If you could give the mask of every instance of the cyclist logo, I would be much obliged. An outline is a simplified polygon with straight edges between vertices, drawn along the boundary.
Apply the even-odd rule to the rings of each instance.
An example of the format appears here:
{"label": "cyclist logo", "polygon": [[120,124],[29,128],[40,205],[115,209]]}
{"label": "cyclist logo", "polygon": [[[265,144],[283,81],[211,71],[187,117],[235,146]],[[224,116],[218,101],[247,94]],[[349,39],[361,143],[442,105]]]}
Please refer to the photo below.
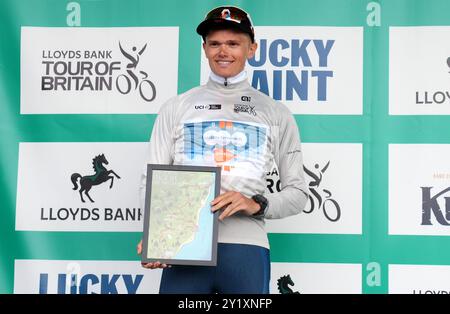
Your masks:
{"label": "cyclist logo", "polygon": [[139,89],[140,96],[146,101],[150,102],[154,100],[156,96],[156,90],[155,86],[151,80],[147,79],[148,75],[145,71],[139,71],[141,78],[139,79],[135,72],[141,56],[148,45],[146,43],[136,54],[137,47],[133,46],[132,49],[133,53],[129,53],[124,50],[120,42],[119,43],[119,47],[122,54],[131,62],[127,64],[126,69],[128,75],[124,74],[119,75],[116,80],[116,86],[118,90],[121,94],[126,94],[130,93],[134,82],[134,90]]}
{"label": "cyclist logo", "polygon": [[[309,183],[309,190],[311,193],[309,196],[309,203],[310,209],[306,208],[303,212],[308,214],[313,212],[317,203],[317,208],[322,208],[324,214],[327,219],[332,222],[335,222],[339,220],[341,216],[341,212],[340,207],[337,201],[331,198],[332,194],[328,189],[322,189],[323,194],[319,192],[319,187],[321,183],[324,173],[328,168],[330,164],[329,160],[324,167],[320,170],[318,174],[315,173],[304,166],[304,171],[314,180]],[[315,164],[315,169],[319,169],[319,164]],[[325,194],[325,199],[322,195]]]}

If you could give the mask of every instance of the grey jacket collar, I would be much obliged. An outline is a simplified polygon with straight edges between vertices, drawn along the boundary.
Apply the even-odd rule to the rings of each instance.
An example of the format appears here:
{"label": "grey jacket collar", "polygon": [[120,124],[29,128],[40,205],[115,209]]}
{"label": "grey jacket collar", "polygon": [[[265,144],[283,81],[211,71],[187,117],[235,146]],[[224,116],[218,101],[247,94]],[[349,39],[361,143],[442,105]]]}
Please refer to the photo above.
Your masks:
{"label": "grey jacket collar", "polygon": [[243,81],[247,80],[247,74],[245,70],[244,70],[241,72],[233,77],[226,78],[219,76],[212,72],[211,71],[210,78],[211,80],[222,85],[227,86],[239,83]]}

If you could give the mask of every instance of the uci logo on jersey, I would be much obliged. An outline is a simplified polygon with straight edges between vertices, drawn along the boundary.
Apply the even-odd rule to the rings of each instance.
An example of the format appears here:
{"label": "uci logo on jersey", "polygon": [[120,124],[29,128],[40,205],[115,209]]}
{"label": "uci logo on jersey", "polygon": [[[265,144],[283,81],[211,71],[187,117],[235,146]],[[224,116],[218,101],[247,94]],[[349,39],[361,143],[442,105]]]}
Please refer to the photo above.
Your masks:
{"label": "uci logo on jersey", "polygon": [[210,104],[206,105],[196,105],[193,107],[197,110],[221,110],[221,104]]}

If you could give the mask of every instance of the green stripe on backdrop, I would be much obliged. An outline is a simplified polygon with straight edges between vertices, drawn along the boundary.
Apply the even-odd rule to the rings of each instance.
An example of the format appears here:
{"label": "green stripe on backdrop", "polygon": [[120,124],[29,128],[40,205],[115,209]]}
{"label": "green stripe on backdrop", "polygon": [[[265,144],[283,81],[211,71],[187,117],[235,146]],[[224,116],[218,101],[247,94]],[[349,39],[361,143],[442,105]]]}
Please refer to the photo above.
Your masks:
{"label": "green stripe on backdrop", "polygon": [[[16,258],[22,259],[27,258],[31,255],[37,259],[69,259],[84,260],[89,259],[98,260],[138,260],[135,244],[140,240],[140,233],[124,233],[104,232],[100,233],[82,232],[16,232],[18,242],[10,246],[16,254]],[[346,263],[364,263],[366,257],[368,244],[365,238],[358,235],[339,235],[333,234],[329,235],[315,234],[270,234],[269,238],[272,247],[271,252],[271,261],[276,262],[305,262]],[[450,264],[450,252],[442,249],[448,245],[448,237],[428,236],[389,236],[385,236],[385,245],[372,248],[372,252],[384,257],[375,261],[404,264],[413,262],[420,264]],[[421,248],[420,252],[414,251],[417,247]],[[111,250],[111,243],[114,243],[114,250]],[[85,243],[89,243],[88,248]],[[320,250],[316,247],[320,245]]]}

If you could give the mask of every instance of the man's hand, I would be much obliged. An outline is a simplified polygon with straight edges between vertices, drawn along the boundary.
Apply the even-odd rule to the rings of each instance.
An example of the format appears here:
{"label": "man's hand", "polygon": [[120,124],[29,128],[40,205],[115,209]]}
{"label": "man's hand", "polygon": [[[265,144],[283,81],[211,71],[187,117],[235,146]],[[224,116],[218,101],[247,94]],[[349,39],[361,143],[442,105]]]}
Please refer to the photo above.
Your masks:
{"label": "man's hand", "polygon": [[[144,268],[153,269],[170,267],[172,266],[166,264],[162,264],[159,262],[156,262],[152,263],[141,263]],[[137,253],[139,256],[142,252],[142,240],[138,243],[137,248]]]}
{"label": "man's hand", "polygon": [[210,209],[214,212],[222,208],[225,208],[219,217],[219,220],[223,220],[223,219],[232,215],[239,211],[242,211],[249,216],[252,215],[260,210],[260,205],[252,199],[245,196],[238,192],[230,191],[220,195],[211,202],[212,208]]}

